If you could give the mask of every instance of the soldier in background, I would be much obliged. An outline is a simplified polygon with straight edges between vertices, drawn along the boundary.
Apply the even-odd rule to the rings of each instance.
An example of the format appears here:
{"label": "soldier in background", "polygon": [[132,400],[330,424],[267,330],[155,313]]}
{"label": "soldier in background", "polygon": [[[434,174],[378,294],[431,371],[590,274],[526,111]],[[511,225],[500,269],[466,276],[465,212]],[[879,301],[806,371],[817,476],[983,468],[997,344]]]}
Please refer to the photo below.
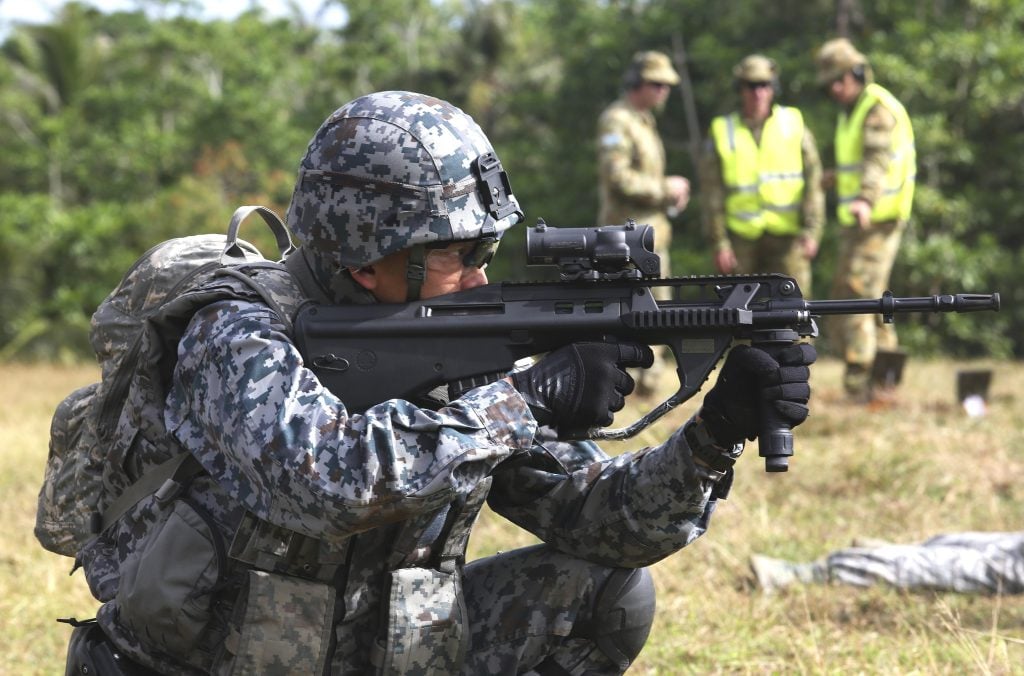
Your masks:
{"label": "soldier in background", "polygon": [[[662,275],[670,276],[670,249],[672,238],[672,227],[667,215],[674,215],[685,209],[690,197],[690,182],[683,176],[665,174],[665,150],[655,122],[654,111],[662,108],[672,87],[681,81],[667,55],[656,51],[642,51],[634,56],[624,76],[624,90],[621,97],[604,110],[598,121],[598,140],[600,187],[600,204],[598,225],[621,224],[631,217],[638,223],[652,225],[655,231],[656,251],[661,259]],[[652,381],[656,381],[666,362],[665,352],[660,350],[654,368],[638,374],[638,394],[650,394],[653,390]]]}
{"label": "soldier in background", "polygon": [[[890,92],[874,82],[872,70],[865,56],[843,37],[825,43],[816,55],[817,81],[840,107],[835,136],[837,217],[840,224],[838,261],[832,292],[834,298],[877,297],[887,289],[901,237],[910,216],[915,183],[916,161],[913,130],[906,109]],[[895,352],[898,338],[892,324],[883,324],[878,317],[851,315],[835,320],[835,329],[828,334],[839,341],[838,348],[845,362],[844,386],[851,399],[865,401],[871,398],[871,369],[880,351]]]}
{"label": "soldier in background", "polygon": [[779,89],[778,68],[774,60],[754,53],[740,61],[733,70],[734,82],[741,100],[741,110],[713,119],[701,168],[702,202],[716,267],[720,273],[781,272],[795,277],[806,297],[811,292],[811,260],[816,256],[824,222],[824,195],[821,185],[822,168],[814,138],[798,109],[774,103]]}

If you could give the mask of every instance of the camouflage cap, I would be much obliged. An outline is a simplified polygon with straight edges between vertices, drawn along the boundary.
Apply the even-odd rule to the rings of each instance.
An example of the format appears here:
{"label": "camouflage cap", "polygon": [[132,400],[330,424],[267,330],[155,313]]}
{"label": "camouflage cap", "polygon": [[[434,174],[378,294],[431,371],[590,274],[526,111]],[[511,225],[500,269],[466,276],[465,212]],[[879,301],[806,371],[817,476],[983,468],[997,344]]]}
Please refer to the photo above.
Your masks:
{"label": "camouflage cap", "polygon": [[772,82],[778,77],[778,67],[775,61],[760,54],[753,54],[746,57],[737,64],[733,69],[733,75],[736,80],[744,82]]}
{"label": "camouflage cap", "polygon": [[836,38],[825,43],[816,54],[815,61],[818,72],[817,81],[819,85],[824,85],[834,81],[857,66],[867,66],[868,62],[864,54],[858,51],[847,38]]}
{"label": "camouflage cap", "polygon": [[302,246],[335,269],[370,264],[392,253],[420,244],[475,239],[484,235],[497,236],[523,218],[517,202],[508,187],[504,211],[495,219],[489,194],[494,184],[479,180],[475,166],[486,155],[501,169],[488,138],[468,114],[443,100],[407,91],[384,91],[360,97],[335,111],[314,135],[303,158],[286,220]]}
{"label": "camouflage cap", "polygon": [[680,83],[680,77],[673,67],[669,58],[666,54],[656,51],[643,51],[635,54],[632,60],[629,72],[632,76],[626,78],[636,83],[643,82],[651,82],[672,85]]}

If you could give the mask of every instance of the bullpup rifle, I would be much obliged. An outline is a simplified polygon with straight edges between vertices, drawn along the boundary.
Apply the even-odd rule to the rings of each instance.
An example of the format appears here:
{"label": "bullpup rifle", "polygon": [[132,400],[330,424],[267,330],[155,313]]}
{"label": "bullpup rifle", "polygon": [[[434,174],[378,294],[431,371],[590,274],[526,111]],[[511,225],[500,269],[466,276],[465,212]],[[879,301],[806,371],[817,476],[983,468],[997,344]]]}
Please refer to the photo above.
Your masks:
{"label": "bullpup rifle", "polygon": [[[558,267],[559,282],[500,282],[407,304],[340,305],[309,304],[296,316],[296,339],[304,359],[323,384],[355,412],[394,398],[413,399],[447,383],[451,398],[507,375],[519,361],[579,341],[628,341],[667,346],[674,355],[679,386],[676,392],[626,428],[593,428],[583,435],[594,440],[630,438],[696,393],[735,340],[759,346],[785,345],[818,335],[816,318],[826,315],[879,314],[890,323],[896,314],[912,312],[968,312],[999,309],[999,294],[958,294],[903,298],[888,293],[877,299],[805,300],[794,278],[780,274],[725,275],[660,278],[660,259],[654,252],[654,228],[634,223],[587,228],[553,228],[540,221],[526,231],[526,264]],[[786,471],[793,451],[792,431],[768,406],[762,411],[759,450],[768,472]]]}

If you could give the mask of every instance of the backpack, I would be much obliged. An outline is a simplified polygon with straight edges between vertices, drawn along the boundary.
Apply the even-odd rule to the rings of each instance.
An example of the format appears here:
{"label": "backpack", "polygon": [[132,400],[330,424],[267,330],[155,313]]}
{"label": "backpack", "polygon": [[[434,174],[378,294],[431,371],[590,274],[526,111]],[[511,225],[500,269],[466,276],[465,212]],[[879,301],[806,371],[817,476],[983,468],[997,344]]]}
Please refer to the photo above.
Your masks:
{"label": "backpack", "polygon": [[[193,313],[204,305],[231,297],[222,291],[203,289],[217,274],[243,281],[253,294],[278,309],[267,291],[242,270],[277,265],[266,260],[252,244],[238,238],[239,225],[252,213],[258,213],[273,231],[282,259],[294,250],[287,228],[275,213],[263,207],[243,206],[234,213],[226,235],[199,235],[166,240],[140,256],[91,317],[90,341],[101,368],[101,380],[72,392],[56,408],[51,424],[48,460],[38,500],[35,535],[46,550],[72,557],[142,499],[157,492],[167,479],[197,474],[202,470],[191,455],[167,441],[170,459],[132,478],[125,469],[126,456],[140,430],[124,429],[147,422],[130,408],[145,404],[160,410],[176,357],[176,345]],[[161,421],[154,425],[150,420],[141,436],[166,434]],[[148,441],[162,447],[159,439]],[[162,415],[157,409],[149,418]]]}

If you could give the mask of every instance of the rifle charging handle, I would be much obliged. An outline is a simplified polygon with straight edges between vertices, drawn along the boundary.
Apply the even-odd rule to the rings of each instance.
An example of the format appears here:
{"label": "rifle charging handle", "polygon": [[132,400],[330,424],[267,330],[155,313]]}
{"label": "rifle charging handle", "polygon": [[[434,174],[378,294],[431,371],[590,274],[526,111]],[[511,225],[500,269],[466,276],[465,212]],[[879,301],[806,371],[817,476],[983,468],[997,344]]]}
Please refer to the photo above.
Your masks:
{"label": "rifle charging handle", "polygon": [[[793,434],[787,422],[780,417],[770,402],[761,402],[760,429],[758,435],[759,455],[765,459],[765,472],[788,472],[789,457],[793,455]],[[763,329],[754,331],[750,341],[753,346],[763,347],[789,345],[800,341],[800,335],[793,329]]]}

